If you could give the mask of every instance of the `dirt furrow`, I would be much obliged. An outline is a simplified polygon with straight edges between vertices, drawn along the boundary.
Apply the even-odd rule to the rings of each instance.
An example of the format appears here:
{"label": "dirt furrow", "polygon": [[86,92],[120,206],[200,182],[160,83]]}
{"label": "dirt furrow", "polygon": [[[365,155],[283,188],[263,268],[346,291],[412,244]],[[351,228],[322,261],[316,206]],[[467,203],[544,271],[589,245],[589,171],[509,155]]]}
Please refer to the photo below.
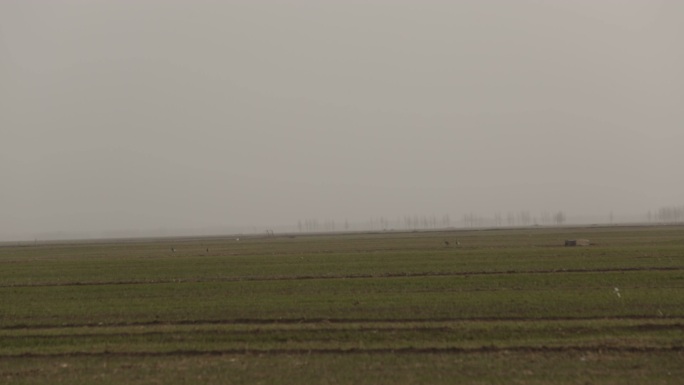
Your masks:
{"label": "dirt furrow", "polygon": [[509,352],[518,353],[565,353],[570,352],[585,353],[635,353],[684,352],[684,346],[660,347],[644,347],[595,345],[593,346],[509,346],[505,347],[485,346],[470,348],[449,347],[445,348],[355,348],[348,349],[340,348],[305,349],[232,349],[210,350],[181,350],[156,352],[150,351],[134,351],[128,352],[120,351],[84,352],[50,353],[28,353],[0,355],[0,358],[50,358],[83,357],[156,357],[230,355],[318,355],[331,354],[335,355],[360,354],[475,354]]}
{"label": "dirt furrow", "polygon": [[50,287],[77,286],[133,285],[146,285],[180,283],[225,282],[268,281],[324,280],[343,279],[379,279],[386,278],[463,276],[461,277],[522,274],[564,274],[587,273],[631,272],[648,271],[683,271],[684,267],[636,267],[632,268],[577,269],[529,270],[483,271],[449,272],[402,272],[378,274],[323,275],[272,276],[234,277],[225,277],[202,279],[186,279],[182,278],[176,279],[144,280],[104,281],[51,282],[21,283],[14,283],[0,284],[0,288]]}
{"label": "dirt furrow", "polygon": [[665,320],[670,321],[684,322],[684,317],[663,317],[641,316],[630,316],[608,317],[604,316],[586,317],[537,317],[533,318],[513,317],[484,317],[462,318],[374,318],[308,318],[304,319],[296,318],[262,319],[238,319],[216,320],[184,320],[164,322],[158,321],[122,323],[93,323],[71,324],[67,323],[53,324],[19,324],[0,327],[0,330],[27,330],[79,328],[83,327],[92,328],[106,328],[152,326],[191,326],[214,325],[282,325],[305,324],[337,324],[341,325],[354,324],[412,324],[478,322],[552,322],[575,321],[619,321],[623,320],[638,321],[650,321],[661,322]]}

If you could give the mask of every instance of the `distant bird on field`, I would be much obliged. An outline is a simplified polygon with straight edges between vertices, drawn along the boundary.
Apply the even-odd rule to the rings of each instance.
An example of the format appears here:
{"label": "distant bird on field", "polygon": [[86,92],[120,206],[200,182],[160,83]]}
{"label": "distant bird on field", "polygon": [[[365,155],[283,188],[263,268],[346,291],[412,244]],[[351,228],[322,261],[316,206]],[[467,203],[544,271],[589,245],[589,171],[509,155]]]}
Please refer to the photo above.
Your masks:
{"label": "distant bird on field", "polygon": [[445,240],[444,242],[445,246],[449,246],[450,245],[449,241]]}
{"label": "distant bird on field", "polygon": [[172,247],[171,250],[173,252],[175,252],[176,251],[174,247]]}

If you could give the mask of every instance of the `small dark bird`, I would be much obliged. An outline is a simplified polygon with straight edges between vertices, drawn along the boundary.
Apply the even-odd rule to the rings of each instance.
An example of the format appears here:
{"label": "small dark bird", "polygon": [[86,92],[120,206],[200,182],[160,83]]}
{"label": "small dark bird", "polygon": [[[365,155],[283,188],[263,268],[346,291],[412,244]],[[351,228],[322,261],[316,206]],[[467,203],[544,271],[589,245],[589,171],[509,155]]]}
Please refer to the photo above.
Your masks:
{"label": "small dark bird", "polygon": [[444,242],[445,246],[449,246],[450,245],[449,241],[445,240]]}

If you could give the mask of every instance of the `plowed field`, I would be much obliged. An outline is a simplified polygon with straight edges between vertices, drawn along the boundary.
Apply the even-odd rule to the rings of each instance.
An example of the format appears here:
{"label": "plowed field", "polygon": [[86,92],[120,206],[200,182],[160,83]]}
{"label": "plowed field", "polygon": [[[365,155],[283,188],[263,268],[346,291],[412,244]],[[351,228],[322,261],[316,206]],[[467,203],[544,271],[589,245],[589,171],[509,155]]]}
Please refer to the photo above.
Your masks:
{"label": "plowed field", "polygon": [[[623,384],[630,383],[679,384],[684,376],[684,228],[673,226],[633,227],[552,228],[347,234],[192,238],[16,244],[0,245],[0,383],[9,384],[273,383],[386,384],[420,383]],[[564,239],[590,239],[591,246],[564,247]]]}

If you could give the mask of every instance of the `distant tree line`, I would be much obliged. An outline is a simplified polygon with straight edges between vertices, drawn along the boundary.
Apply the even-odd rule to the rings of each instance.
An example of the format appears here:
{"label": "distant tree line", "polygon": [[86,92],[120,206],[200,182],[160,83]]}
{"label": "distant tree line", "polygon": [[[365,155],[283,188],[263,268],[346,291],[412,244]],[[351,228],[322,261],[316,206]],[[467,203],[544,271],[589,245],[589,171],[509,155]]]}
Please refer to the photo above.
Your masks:
{"label": "distant tree line", "polygon": [[349,223],[345,220],[343,226],[338,225],[335,220],[320,221],[316,219],[306,219],[304,220],[299,220],[297,226],[299,232],[331,232],[345,230],[349,230]]}
{"label": "distant tree line", "polygon": [[436,215],[426,216],[425,215],[421,216],[413,215],[415,216],[403,216],[403,228],[408,229],[429,229],[444,228],[451,227],[451,220],[449,214],[444,214],[440,219]]}
{"label": "distant tree line", "polygon": [[481,216],[471,212],[464,215],[462,221],[454,223],[449,214],[437,215],[409,215],[392,219],[384,217],[372,217],[364,222],[358,222],[351,224],[346,220],[339,222],[332,220],[321,221],[317,219],[306,219],[298,221],[297,228],[299,232],[323,232],[346,231],[377,231],[400,230],[426,230],[448,228],[455,226],[464,227],[508,227],[542,225],[546,226],[555,225],[559,226],[566,223],[567,217],[564,211],[558,211],[554,212],[546,211],[541,212],[538,216],[534,216],[528,209],[517,212],[509,212],[505,215],[498,211],[491,217]]}
{"label": "distant tree line", "polygon": [[496,212],[491,219],[471,213],[465,214],[463,218],[463,225],[466,227],[483,227],[487,226],[500,227],[505,225],[509,227],[539,225],[562,225],[566,222],[567,218],[566,214],[562,211],[553,212],[545,211],[541,212],[539,216],[535,217],[527,210],[523,210],[518,212],[508,212],[505,217],[501,212]]}
{"label": "distant tree line", "polygon": [[401,229],[405,230],[410,229],[431,229],[446,228],[451,226],[451,220],[448,213],[439,217],[435,215],[427,216],[426,215],[420,216],[416,215],[403,217],[394,219],[389,219],[383,216],[377,217],[371,217],[368,221],[350,224],[346,218],[342,224],[332,220],[320,221],[317,219],[306,219],[297,221],[297,230],[300,232],[322,232],[345,231],[354,231],[363,230],[380,231]]}
{"label": "distant tree line", "polygon": [[[461,220],[452,220],[449,214],[437,215],[407,215],[392,219],[382,216],[372,217],[365,221],[351,223],[347,220],[341,221],[331,220],[305,219],[297,221],[297,231],[302,232],[368,231],[415,230],[423,230],[442,229],[455,227],[468,228],[499,227],[555,226],[561,226],[567,223],[568,218],[565,212],[561,210],[555,211],[542,211],[534,215],[530,210],[519,210],[521,211],[496,212],[489,216],[483,216],[472,212],[464,214]],[[657,210],[648,212],[647,217],[649,222],[666,223],[684,223],[684,205],[662,207]],[[607,218],[612,224],[615,218],[611,210]]]}
{"label": "distant tree line", "polygon": [[654,221],[664,223],[684,223],[684,206],[670,206],[666,207],[662,207],[654,213],[648,211],[648,218],[649,222]]}

